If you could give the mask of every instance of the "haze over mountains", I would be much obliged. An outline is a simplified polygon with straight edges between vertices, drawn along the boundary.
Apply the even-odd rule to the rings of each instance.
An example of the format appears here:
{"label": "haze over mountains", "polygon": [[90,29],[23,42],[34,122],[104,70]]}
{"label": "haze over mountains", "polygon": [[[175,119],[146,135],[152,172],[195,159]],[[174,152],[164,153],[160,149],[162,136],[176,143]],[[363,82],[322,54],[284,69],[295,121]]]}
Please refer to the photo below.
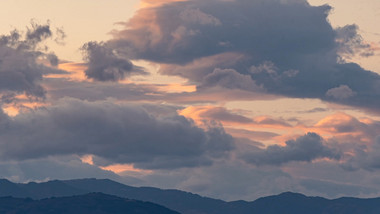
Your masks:
{"label": "haze over mountains", "polygon": [[[308,197],[301,194],[287,192],[279,195],[261,198],[252,202],[242,201],[236,201],[230,202],[204,197],[194,194],[177,190],[165,190],[149,187],[134,187],[125,185],[106,179],[91,179],[69,180],[61,181],[57,180],[41,183],[37,183],[33,182],[25,184],[13,183],[3,178],[0,182],[0,197],[0,209],[4,209],[4,204],[23,204],[16,211],[8,213],[48,213],[37,209],[38,207],[59,209],[63,207],[66,209],[76,209],[67,206],[75,204],[97,204],[102,212],[96,213],[117,213],[122,209],[132,209],[143,206],[143,211],[139,212],[129,211],[132,213],[149,213],[149,208],[156,211],[150,213],[177,213],[170,210],[173,210],[185,214],[226,214],[237,213],[241,214],[264,213],[268,214],[275,213],[290,213],[294,214],[301,213],[315,214],[324,213],[341,213],[345,214],[364,213],[380,213],[380,198],[368,199],[346,198],[342,198],[331,200],[319,197]],[[110,203],[120,208],[110,212]],[[30,199],[18,199],[6,197],[9,196],[20,198],[32,198]],[[146,201],[158,204],[144,203],[140,201]],[[93,213],[95,212],[86,210],[80,213],[88,212]],[[162,206],[169,208],[165,210]],[[74,212],[63,212],[66,213],[76,213]],[[49,199],[44,198],[56,197]],[[128,200],[122,198],[133,199]]]}

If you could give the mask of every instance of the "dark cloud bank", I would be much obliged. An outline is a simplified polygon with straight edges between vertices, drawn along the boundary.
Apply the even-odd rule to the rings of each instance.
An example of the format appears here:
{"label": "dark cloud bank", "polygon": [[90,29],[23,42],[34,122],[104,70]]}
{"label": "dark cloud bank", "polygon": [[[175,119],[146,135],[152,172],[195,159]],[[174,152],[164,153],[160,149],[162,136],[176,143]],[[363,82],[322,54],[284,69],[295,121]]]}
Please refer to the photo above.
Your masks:
{"label": "dark cloud bank", "polygon": [[206,131],[197,127],[183,116],[176,115],[159,117],[147,113],[142,106],[126,105],[117,105],[110,102],[88,102],[71,99],[63,99],[59,105],[26,113],[10,118],[2,113],[0,127],[0,145],[1,149],[0,158],[5,159],[31,159],[50,156],[75,154],[79,155],[92,154],[96,156],[95,161],[97,165],[105,165],[117,163],[132,163],[139,168],[168,168],[191,167],[206,165],[210,165],[214,159],[223,157],[234,148],[233,138],[224,132],[222,128],[213,127]]}
{"label": "dark cloud bank", "polygon": [[[198,127],[186,118],[177,114],[174,108],[157,107],[153,105],[117,104],[107,101],[88,102],[70,98],[60,99],[57,105],[24,112],[12,118],[2,112],[0,116],[0,157],[3,161],[39,159],[53,156],[82,155],[94,155],[95,165],[104,166],[118,163],[123,164],[134,164],[135,167],[145,169],[170,169],[188,167],[210,166],[216,160],[223,159],[228,160],[235,151],[235,140],[220,127],[210,127],[206,130]],[[319,158],[340,159],[340,154],[336,149],[332,148],[319,136],[313,133],[309,133],[294,140],[287,141],[285,146],[270,146],[266,148],[261,148],[252,145],[248,147],[237,157],[253,165],[280,165],[295,161],[304,161],[309,162]]]}
{"label": "dark cloud bank", "polygon": [[[184,2],[174,2],[151,8],[141,9],[132,19],[125,23],[127,29],[114,32],[114,39],[103,44],[125,58],[134,59],[142,59],[167,64],[161,67],[161,73],[182,76],[199,85],[198,90],[218,85],[222,87],[259,91],[291,97],[312,98],[378,110],[380,94],[380,75],[366,70],[354,63],[346,63],[342,57],[348,58],[356,54],[369,57],[372,53],[368,45],[363,42],[355,25],[349,25],[334,29],[326,19],[332,7],[327,5],[319,6],[311,6],[306,1],[260,0],[241,0],[227,1],[215,0],[205,1],[191,0]],[[94,66],[90,59],[89,66]],[[114,75],[111,79],[117,79]]]}
{"label": "dark cloud bank", "polygon": [[339,151],[326,145],[323,139],[318,135],[314,133],[309,133],[305,135],[300,137],[295,140],[291,140],[287,141],[285,146],[279,146],[277,145],[269,146],[265,149],[258,148],[248,153],[242,155],[242,157],[246,162],[254,164],[259,166],[262,165],[281,165],[289,162],[296,161],[302,161],[309,162],[316,159],[325,158],[339,160],[341,156]]}

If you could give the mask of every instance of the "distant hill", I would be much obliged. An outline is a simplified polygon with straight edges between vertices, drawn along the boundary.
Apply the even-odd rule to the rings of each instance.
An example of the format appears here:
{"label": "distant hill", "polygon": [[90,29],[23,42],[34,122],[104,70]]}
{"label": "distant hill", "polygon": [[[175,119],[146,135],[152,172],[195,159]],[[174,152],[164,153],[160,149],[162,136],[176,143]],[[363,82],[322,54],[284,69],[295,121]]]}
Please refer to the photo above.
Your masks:
{"label": "distant hill", "polygon": [[152,203],[126,199],[101,193],[92,193],[84,195],[44,199],[38,200],[26,199],[22,199],[10,197],[6,197],[0,198],[0,213],[5,214],[127,214],[125,213],[134,214],[179,214],[179,213],[158,205]]}
{"label": "distant hill", "polygon": [[242,201],[226,202],[226,201],[209,198],[186,192],[177,190],[165,190],[149,187],[135,187],[129,186],[107,179],[80,179],[76,180],[57,181],[58,180],[41,183],[16,184],[6,180],[0,180],[0,196],[12,196],[22,198],[42,199],[42,198],[80,195],[95,192],[99,192],[120,197],[155,203],[184,214],[261,214],[263,213],[268,214],[299,214],[323,214],[349,214],[366,213],[364,214],[380,213],[380,198],[368,199],[346,198],[342,198],[331,200],[319,197],[310,197],[300,194],[287,192],[279,195],[266,197],[258,199],[252,202]]}

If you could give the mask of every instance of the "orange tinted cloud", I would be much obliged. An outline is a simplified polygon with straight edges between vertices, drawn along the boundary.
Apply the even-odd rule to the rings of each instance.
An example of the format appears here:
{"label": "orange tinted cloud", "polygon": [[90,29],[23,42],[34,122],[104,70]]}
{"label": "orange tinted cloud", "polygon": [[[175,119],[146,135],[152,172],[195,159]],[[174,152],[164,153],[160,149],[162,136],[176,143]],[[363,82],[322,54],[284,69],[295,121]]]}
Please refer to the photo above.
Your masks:
{"label": "orange tinted cloud", "polygon": [[174,83],[170,84],[162,85],[156,85],[158,91],[169,93],[173,93],[190,92],[195,92],[196,90],[196,86],[194,85],[185,85]]}
{"label": "orange tinted cloud", "polygon": [[190,106],[180,111],[180,114],[201,123],[205,120],[220,121],[224,125],[237,125],[249,127],[277,129],[283,130],[286,129],[291,129],[293,126],[283,119],[279,118],[275,118],[268,116],[259,116],[251,118],[244,115],[245,112],[241,110],[229,110],[223,107],[207,106]]}
{"label": "orange tinted cloud", "polygon": [[[115,32],[111,33],[115,39],[119,39],[127,36],[129,40],[133,42],[134,46],[140,49],[144,49],[148,47],[147,46],[156,44],[160,41],[162,37],[162,33],[160,28],[157,23],[157,16],[155,10],[149,8],[145,8],[138,11],[135,16],[131,18],[128,22],[124,23],[118,23],[126,26],[126,30],[120,31]],[[147,40],[141,39],[140,34],[133,33],[134,32],[143,32],[150,39],[148,43]],[[134,29],[133,30],[132,34],[130,29]]]}
{"label": "orange tinted cloud", "polygon": [[328,129],[335,132],[337,131],[337,127],[343,124],[348,124],[352,122],[357,122],[354,120],[356,119],[351,116],[347,114],[340,112],[326,117],[319,121],[315,126],[316,127],[325,128],[323,129]]}
{"label": "orange tinted cloud", "polygon": [[190,106],[178,112],[182,115],[195,121],[197,125],[201,126],[211,121],[220,122],[228,133],[237,138],[246,138],[255,141],[262,141],[267,144],[275,144],[279,142],[284,142],[289,139],[291,139],[295,136],[300,136],[304,134],[304,131],[298,127],[293,127],[284,120],[280,118],[274,118],[267,116],[249,117],[250,112],[246,112],[239,110],[230,110],[222,107],[208,106]]}
{"label": "orange tinted cloud", "polygon": [[98,167],[104,170],[112,171],[113,172],[117,174],[125,172],[135,172],[147,174],[152,172],[151,170],[147,170],[137,169],[131,164],[116,164],[112,165],[104,167]]}
{"label": "orange tinted cloud", "polygon": [[3,111],[10,116],[15,116],[19,114],[22,111],[33,109],[44,106],[48,105],[47,104],[43,102],[39,102],[38,100],[31,100],[28,96],[24,94],[20,94],[20,95],[15,96],[16,102],[14,102],[7,104],[3,103],[1,107],[2,107]]}
{"label": "orange tinted cloud", "polygon": [[301,136],[305,133],[310,132],[315,132],[322,136],[326,139],[330,139],[334,138],[340,142],[346,142],[371,143],[380,133],[380,123],[369,118],[358,119],[350,115],[341,112],[330,115],[322,119],[314,125],[308,126],[302,124],[292,125],[282,118],[275,118],[268,116],[246,117],[244,112],[240,112],[236,110],[229,110],[223,107],[207,106],[190,106],[180,111],[180,115],[193,119],[198,125],[202,125],[206,121],[215,121],[220,122],[228,133],[238,138],[247,138],[256,141],[262,141],[266,144],[279,144],[293,138]]}
{"label": "orange tinted cloud", "polygon": [[58,68],[67,71],[71,73],[69,74],[65,74],[61,75],[57,74],[45,76],[48,78],[68,78],[72,80],[81,81],[85,80],[87,79],[83,71],[87,69],[87,66],[83,63],[63,63],[58,65]]}
{"label": "orange tinted cloud", "polygon": [[76,63],[70,62],[68,63],[62,63],[57,66],[58,69],[63,70],[69,72],[68,74],[50,74],[44,75],[44,78],[64,78],[69,79],[75,81],[82,81],[87,79],[83,71],[87,69],[87,66],[83,63]]}
{"label": "orange tinted cloud", "polygon": [[252,119],[236,113],[233,111],[228,110],[222,107],[206,106],[190,106],[180,111],[179,113],[184,116],[190,118],[199,123],[201,123],[205,120],[218,121],[222,122],[224,124],[244,124],[252,122]]}
{"label": "orange tinted cloud", "polygon": [[352,116],[342,112],[340,112],[326,117],[321,120],[312,127],[307,130],[312,130],[322,134],[326,137],[333,137],[339,139],[343,141],[350,141],[365,142],[369,143],[373,142],[375,137],[380,134],[380,123],[375,121],[368,118],[358,119]]}
{"label": "orange tinted cloud", "polygon": [[8,107],[3,107],[3,111],[8,115],[11,116],[15,116],[19,113],[19,109],[14,106],[6,106]]}
{"label": "orange tinted cloud", "polygon": [[[119,173],[126,172],[132,172],[147,173],[151,173],[151,171],[149,170],[144,170],[133,168],[135,167],[131,164],[115,164],[98,168],[102,168],[100,169],[111,171],[117,174]],[[81,161],[90,165],[94,165],[93,158],[93,156],[91,155],[85,155],[81,157],[80,156]]]}

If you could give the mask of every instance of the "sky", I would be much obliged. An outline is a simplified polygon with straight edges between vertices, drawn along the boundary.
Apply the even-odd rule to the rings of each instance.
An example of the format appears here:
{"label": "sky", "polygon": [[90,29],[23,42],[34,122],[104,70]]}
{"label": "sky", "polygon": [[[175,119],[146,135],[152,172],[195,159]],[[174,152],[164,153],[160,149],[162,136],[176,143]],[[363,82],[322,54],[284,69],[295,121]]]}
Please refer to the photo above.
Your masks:
{"label": "sky", "polygon": [[364,197],[380,197],[380,56],[380,30],[377,26],[380,20],[380,3],[376,0],[368,0],[364,3],[352,0],[209,0],[112,0],[51,1],[47,0],[3,0],[0,14],[0,175],[14,182],[45,181],[53,179],[108,178],[133,186],[152,186],[167,189],[178,189],[225,200],[248,200],[289,191],[330,198],[345,196]]}

